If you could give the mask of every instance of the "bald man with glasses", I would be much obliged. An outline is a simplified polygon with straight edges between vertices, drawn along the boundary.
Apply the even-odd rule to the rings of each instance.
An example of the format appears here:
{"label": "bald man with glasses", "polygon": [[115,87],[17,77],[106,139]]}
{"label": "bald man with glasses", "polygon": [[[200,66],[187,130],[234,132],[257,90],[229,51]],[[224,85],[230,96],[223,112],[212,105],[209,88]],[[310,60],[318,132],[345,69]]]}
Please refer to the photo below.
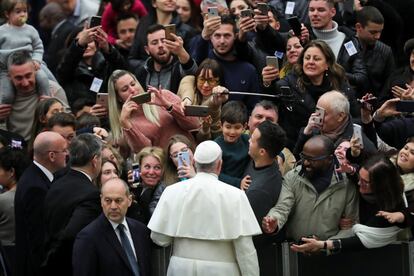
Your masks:
{"label": "bald man with glasses", "polygon": [[358,197],[354,183],[351,183],[345,174],[336,171],[338,163],[334,154],[334,145],[330,138],[322,135],[318,135],[311,138],[306,142],[300,155],[301,160],[301,164],[286,174],[284,178],[280,195],[276,205],[268,212],[267,216],[262,219],[262,227],[265,233],[272,233],[277,232],[286,224],[286,234],[288,238],[298,241],[303,237],[314,235],[321,239],[325,239],[333,237],[345,237],[353,234],[348,231],[339,229],[339,224],[342,217],[350,218],[355,221],[358,219]]}

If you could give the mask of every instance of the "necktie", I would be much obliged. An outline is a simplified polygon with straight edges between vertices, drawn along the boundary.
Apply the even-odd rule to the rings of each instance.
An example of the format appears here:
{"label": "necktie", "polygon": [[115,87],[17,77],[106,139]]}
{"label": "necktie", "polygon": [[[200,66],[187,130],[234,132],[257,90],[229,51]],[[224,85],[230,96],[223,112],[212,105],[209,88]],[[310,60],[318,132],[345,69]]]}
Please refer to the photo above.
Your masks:
{"label": "necktie", "polygon": [[123,224],[119,224],[117,228],[118,228],[120,236],[122,246],[127,256],[129,262],[133,271],[134,276],[138,276],[140,275],[139,272],[137,260],[136,260],[132,249],[131,244],[125,232],[125,227]]}

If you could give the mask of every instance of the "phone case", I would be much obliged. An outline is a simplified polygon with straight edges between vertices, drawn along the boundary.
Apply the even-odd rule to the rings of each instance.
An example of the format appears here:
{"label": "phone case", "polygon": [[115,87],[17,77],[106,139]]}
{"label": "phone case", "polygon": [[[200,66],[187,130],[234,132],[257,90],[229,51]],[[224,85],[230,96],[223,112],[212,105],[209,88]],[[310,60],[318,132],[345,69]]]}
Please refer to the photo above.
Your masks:
{"label": "phone case", "polygon": [[266,64],[267,66],[271,66],[278,69],[279,68],[278,64],[278,60],[276,56],[266,56]]}
{"label": "phone case", "polygon": [[188,151],[186,152],[180,152],[178,153],[178,157],[177,161],[178,163],[178,167],[179,167],[183,166],[183,162],[184,160],[187,165],[191,164],[190,163],[190,160]]}
{"label": "phone case", "polygon": [[209,115],[209,107],[207,106],[189,105],[191,106],[185,106],[184,112],[185,116],[190,116],[205,117]]}
{"label": "phone case", "polygon": [[148,102],[152,101],[151,100],[151,94],[149,93],[142,93],[144,94],[140,94],[131,98],[131,100],[132,100],[138,104],[142,104]]}
{"label": "phone case", "polygon": [[317,107],[315,112],[318,114],[316,118],[314,119],[316,123],[321,124],[323,124],[324,114],[325,110],[321,108],[319,108]]}
{"label": "phone case", "polygon": [[353,136],[357,138],[358,138],[359,144],[360,144],[362,148],[363,146],[362,129],[363,128],[359,125],[355,124],[353,124],[353,132],[354,130]]}
{"label": "phone case", "polygon": [[91,18],[90,16],[89,24],[89,28],[95,27],[101,25],[101,17],[99,16],[92,16]]}
{"label": "phone case", "polygon": [[97,97],[96,103],[106,107],[108,107],[108,94],[106,93],[99,93],[98,92]]}
{"label": "phone case", "polygon": [[267,15],[269,9],[267,4],[265,3],[257,3],[257,9],[259,9],[262,15]]}
{"label": "phone case", "polygon": [[253,17],[254,15],[253,11],[249,9],[245,9],[247,10],[242,10],[241,13],[241,17]]}
{"label": "phone case", "polygon": [[218,11],[217,7],[209,7],[208,10],[208,14],[209,18],[213,17],[218,16]]}
{"label": "phone case", "polygon": [[165,28],[166,35],[166,39],[170,40],[174,40],[172,36],[170,35],[172,34],[176,34],[176,25],[174,24],[169,24],[171,25],[166,25]]}

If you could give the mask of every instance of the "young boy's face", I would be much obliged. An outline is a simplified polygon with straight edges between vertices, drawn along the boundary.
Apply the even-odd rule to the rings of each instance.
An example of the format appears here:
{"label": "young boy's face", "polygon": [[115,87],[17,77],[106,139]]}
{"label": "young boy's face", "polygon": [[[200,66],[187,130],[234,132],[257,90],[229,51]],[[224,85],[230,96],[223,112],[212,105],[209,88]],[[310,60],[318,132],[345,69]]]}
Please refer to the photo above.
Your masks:
{"label": "young boy's face", "polygon": [[233,143],[237,142],[239,138],[245,129],[243,124],[240,123],[232,124],[225,121],[226,122],[222,123],[222,131],[225,142],[229,143]]}

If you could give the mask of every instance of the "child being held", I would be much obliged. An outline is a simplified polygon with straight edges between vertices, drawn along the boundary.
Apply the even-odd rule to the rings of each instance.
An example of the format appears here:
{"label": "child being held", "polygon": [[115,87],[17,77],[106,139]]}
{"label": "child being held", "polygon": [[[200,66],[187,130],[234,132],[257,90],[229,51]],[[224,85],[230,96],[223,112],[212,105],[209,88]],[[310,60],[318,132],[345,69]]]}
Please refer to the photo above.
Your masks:
{"label": "child being held", "polygon": [[34,65],[37,71],[36,78],[37,87],[40,94],[49,96],[49,79],[55,80],[54,76],[48,69],[45,63],[42,62],[44,49],[43,48],[43,44],[37,31],[33,26],[26,24],[28,16],[27,5],[27,0],[3,0],[3,9],[8,22],[0,26],[0,104],[13,104],[15,97],[15,92],[12,84],[8,77],[8,58],[13,52],[25,50],[30,53],[34,61]]}
{"label": "child being held", "polygon": [[241,189],[242,176],[249,162],[250,158],[248,154],[249,146],[249,135],[243,133],[247,124],[248,115],[246,106],[241,101],[230,101],[223,105],[221,112],[221,119],[222,135],[216,138],[215,140],[220,146],[222,150],[222,158],[223,162],[221,172],[218,179],[237,188]]}

